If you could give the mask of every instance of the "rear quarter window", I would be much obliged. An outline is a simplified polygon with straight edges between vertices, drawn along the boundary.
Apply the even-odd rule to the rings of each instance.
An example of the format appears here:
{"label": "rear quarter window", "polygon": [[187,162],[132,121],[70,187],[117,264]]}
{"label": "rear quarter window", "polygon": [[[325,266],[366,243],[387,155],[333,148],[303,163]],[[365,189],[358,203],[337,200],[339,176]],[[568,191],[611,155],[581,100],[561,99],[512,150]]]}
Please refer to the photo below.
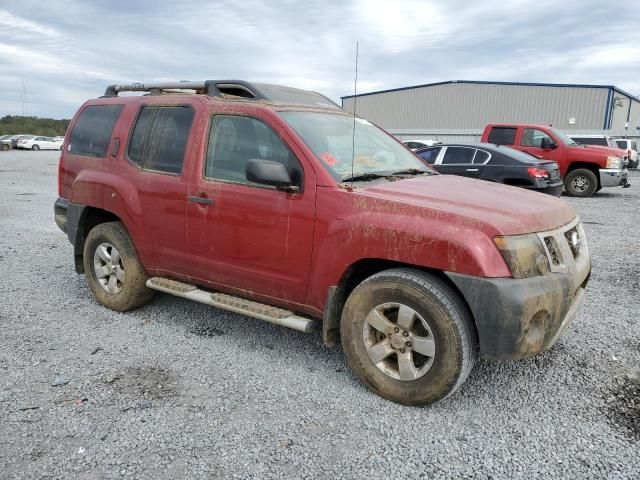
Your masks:
{"label": "rear quarter window", "polygon": [[68,145],[68,152],[74,155],[94,157],[100,158],[105,157],[115,124],[123,108],[123,105],[90,105],[81,112],[70,134]]}
{"label": "rear quarter window", "polygon": [[493,127],[490,132],[488,137],[487,142],[498,145],[513,145],[515,142],[516,133],[517,129],[514,127]]}

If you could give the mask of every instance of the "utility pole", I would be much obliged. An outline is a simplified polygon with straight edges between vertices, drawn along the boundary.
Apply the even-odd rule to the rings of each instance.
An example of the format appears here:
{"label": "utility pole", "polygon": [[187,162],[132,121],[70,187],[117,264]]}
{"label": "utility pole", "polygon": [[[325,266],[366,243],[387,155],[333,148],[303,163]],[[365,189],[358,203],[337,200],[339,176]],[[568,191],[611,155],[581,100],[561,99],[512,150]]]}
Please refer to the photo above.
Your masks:
{"label": "utility pole", "polygon": [[22,80],[22,84],[23,88],[22,97],[22,114],[23,116],[27,116],[28,112],[28,105],[26,91],[26,87],[25,82],[23,77]]}

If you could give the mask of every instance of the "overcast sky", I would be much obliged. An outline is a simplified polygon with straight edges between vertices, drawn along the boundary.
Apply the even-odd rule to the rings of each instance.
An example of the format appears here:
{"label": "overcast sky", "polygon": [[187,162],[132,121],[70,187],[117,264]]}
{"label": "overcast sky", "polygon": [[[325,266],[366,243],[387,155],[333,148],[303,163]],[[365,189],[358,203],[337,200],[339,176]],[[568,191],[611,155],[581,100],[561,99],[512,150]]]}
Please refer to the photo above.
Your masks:
{"label": "overcast sky", "polygon": [[25,85],[27,114],[68,119],[84,100],[101,95],[108,84],[138,81],[224,79],[228,78],[277,83],[321,91],[335,100],[353,93],[355,42],[360,44],[358,92],[363,92],[448,80],[483,80],[613,84],[634,95],[640,94],[640,4],[635,0],[613,2],[591,1],[457,1],[437,2],[409,0],[334,1],[224,1],[220,2],[165,0],[148,1],[0,0],[0,115],[22,114]]}

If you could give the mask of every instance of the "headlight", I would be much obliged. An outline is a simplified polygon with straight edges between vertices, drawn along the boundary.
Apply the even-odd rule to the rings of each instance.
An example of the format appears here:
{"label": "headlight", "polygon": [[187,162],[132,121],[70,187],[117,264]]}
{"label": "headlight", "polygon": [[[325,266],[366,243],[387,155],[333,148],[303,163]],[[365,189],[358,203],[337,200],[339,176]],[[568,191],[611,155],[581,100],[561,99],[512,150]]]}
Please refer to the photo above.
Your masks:
{"label": "headlight", "polygon": [[608,158],[607,156],[607,161],[606,168],[611,169],[621,169],[622,167],[622,161],[623,161],[621,157],[617,157],[609,156]]}
{"label": "headlight", "polygon": [[540,275],[550,271],[549,261],[544,248],[537,234],[526,234],[528,235],[500,236],[494,238],[495,243],[511,272],[513,278],[526,278]]}

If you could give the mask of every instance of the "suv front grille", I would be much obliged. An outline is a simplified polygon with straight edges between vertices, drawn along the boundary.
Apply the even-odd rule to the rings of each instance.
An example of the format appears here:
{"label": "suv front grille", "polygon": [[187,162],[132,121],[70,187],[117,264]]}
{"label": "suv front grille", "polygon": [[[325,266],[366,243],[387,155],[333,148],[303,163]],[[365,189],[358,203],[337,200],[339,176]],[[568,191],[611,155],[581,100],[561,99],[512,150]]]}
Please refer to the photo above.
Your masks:
{"label": "suv front grille", "polygon": [[549,253],[550,259],[552,265],[560,265],[561,261],[560,260],[560,255],[554,238],[550,236],[544,237],[545,244]]}
{"label": "suv front grille", "polygon": [[585,265],[588,260],[588,249],[582,226],[578,218],[570,223],[556,229],[549,231],[537,233],[543,245],[548,259],[551,272],[566,272],[571,269],[575,268],[576,264]]}

